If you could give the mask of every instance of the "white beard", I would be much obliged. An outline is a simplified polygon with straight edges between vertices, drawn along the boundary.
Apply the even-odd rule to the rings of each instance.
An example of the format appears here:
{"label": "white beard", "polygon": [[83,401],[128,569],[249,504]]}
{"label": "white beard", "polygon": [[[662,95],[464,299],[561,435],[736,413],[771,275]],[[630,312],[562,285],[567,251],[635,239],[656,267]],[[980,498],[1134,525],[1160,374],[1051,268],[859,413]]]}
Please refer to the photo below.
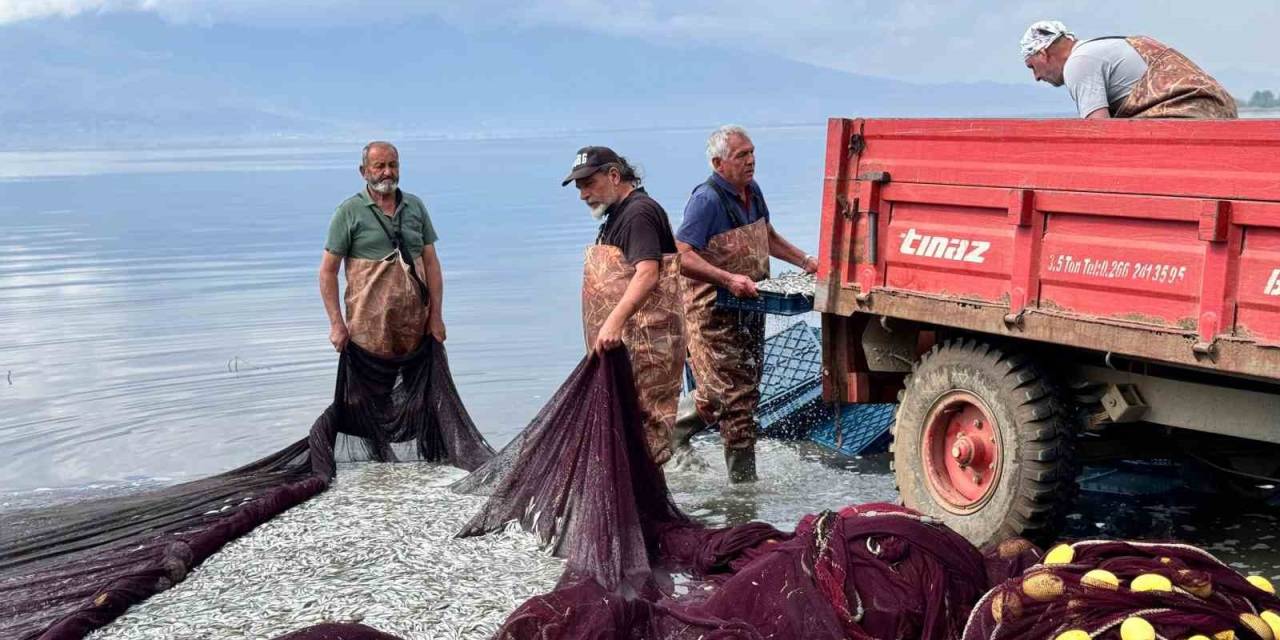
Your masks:
{"label": "white beard", "polygon": [[379,182],[369,182],[368,185],[372,191],[382,194],[389,194],[394,193],[398,186],[398,180],[387,179]]}
{"label": "white beard", "polygon": [[590,207],[590,213],[593,219],[600,220],[604,217],[609,206],[605,204],[598,204]]}

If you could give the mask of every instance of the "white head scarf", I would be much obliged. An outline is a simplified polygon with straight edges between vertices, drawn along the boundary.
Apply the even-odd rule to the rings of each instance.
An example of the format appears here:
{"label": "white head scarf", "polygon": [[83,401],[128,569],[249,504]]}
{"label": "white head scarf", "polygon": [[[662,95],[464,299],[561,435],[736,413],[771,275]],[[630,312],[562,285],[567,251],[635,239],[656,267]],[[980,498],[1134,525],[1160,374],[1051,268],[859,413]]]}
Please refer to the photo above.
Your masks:
{"label": "white head scarf", "polygon": [[1075,34],[1069,31],[1062,22],[1049,20],[1035,22],[1026,31],[1020,42],[1021,50],[1024,60],[1029,57],[1045,49],[1060,37],[1065,36],[1075,39]]}

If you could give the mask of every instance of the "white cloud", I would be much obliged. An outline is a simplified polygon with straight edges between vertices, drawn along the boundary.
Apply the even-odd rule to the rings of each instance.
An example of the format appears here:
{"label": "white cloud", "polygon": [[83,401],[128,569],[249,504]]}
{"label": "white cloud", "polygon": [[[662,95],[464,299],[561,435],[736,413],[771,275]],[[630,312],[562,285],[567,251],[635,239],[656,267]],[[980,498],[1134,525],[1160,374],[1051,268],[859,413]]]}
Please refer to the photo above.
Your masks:
{"label": "white cloud", "polygon": [[97,10],[108,4],[107,0],[0,0],[0,24],[55,16],[68,17],[87,11]]}
{"label": "white cloud", "polygon": [[353,20],[396,20],[430,17],[464,28],[511,30],[552,27],[655,40],[710,45],[733,50],[766,52],[826,67],[861,73],[922,81],[1031,81],[1017,54],[1017,41],[1027,23],[1044,18],[1061,19],[1083,36],[1142,33],[1159,38],[1181,49],[1211,71],[1271,73],[1271,31],[1280,18],[1280,4],[1272,0],[1217,0],[1209,12],[1204,4],[1163,0],[1054,0],[953,1],[791,0],[554,0],[449,2],[442,0],[136,0],[0,0],[0,23],[48,17],[66,17],[88,12],[147,11],[177,22],[294,25],[340,24]]}

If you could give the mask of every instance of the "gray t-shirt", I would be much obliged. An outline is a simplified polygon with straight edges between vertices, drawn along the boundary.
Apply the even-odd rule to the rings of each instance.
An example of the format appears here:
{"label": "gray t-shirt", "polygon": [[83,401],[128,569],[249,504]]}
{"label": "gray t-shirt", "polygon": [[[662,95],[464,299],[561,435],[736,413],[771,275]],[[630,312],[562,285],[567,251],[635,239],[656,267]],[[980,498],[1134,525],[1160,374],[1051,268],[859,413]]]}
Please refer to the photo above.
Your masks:
{"label": "gray t-shirt", "polygon": [[1079,115],[1083,117],[1100,108],[1109,108],[1112,113],[1131,92],[1133,88],[1147,71],[1147,64],[1134,48],[1122,37],[1109,37],[1090,40],[1076,44],[1064,66],[1063,75],[1065,84],[1076,103]]}

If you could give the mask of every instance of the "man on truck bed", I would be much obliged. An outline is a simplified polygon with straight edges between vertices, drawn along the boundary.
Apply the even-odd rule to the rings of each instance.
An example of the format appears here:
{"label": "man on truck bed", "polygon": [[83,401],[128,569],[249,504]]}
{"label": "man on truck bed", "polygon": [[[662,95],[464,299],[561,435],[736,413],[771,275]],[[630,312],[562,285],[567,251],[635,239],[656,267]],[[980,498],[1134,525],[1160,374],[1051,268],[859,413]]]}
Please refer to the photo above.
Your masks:
{"label": "man on truck bed", "polygon": [[583,325],[587,349],[599,354],[625,343],[629,352],[646,442],[651,459],[660,466],[671,458],[670,440],[679,397],[685,351],[679,285],[679,257],[666,211],[640,187],[640,177],[629,162],[607,147],[591,146],[580,149],[562,187],[572,182],[595,219],[603,221],[595,243],[586,249],[582,290]]}
{"label": "man on truck bed", "polygon": [[769,211],[759,186],[753,179],[755,163],[754,147],[744,128],[726,124],[710,135],[706,150],[713,174],[693,190],[676,236],[681,258],[686,335],[696,386],[693,395],[696,411],[679,419],[672,447],[682,448],[694,431],[718,421],[725,449],[725,458],[730,482],[756,481],[755,454],[756,425],[754,414],[758,402],[763,360],[764,314],[715,309],[716,287],[724,287],[738,297],[757,297],[755,282],[768,277],[770,255],[792,263],[811,273],[817,270],[817,261],[784,239],[769,223]]}
{"label": "man on truck bed", "polygon": [[1057,86],[1066,85],[1082,118],[1234,118],[1238,115],[1235,101],[1222,85],[1179,52],[1147,36],[1105,37],[1080,41],[1059,21],[1040,21],[1031,25],[1021,39],[1021,49],[1025,64],[1038,80]]}

